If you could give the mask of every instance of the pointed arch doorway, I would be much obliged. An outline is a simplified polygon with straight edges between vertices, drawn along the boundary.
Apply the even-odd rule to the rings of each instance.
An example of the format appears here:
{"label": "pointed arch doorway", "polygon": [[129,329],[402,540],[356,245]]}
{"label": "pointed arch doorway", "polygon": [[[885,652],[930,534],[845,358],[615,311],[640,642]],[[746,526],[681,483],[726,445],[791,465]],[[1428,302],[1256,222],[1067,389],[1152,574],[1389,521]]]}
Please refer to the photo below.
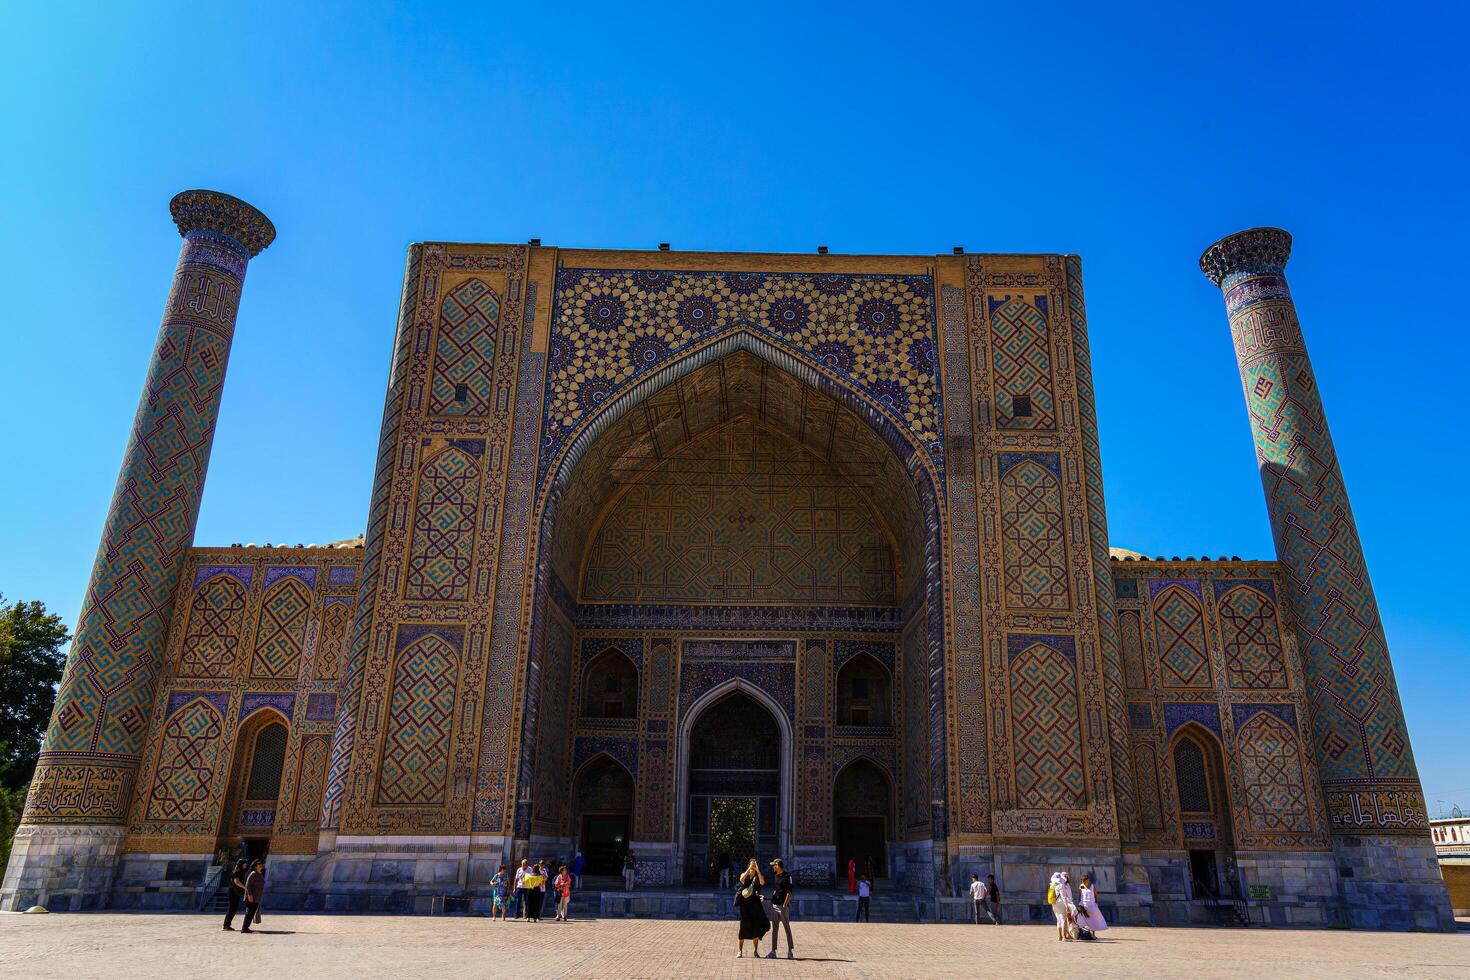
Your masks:
{"label": "pointed arch doorway", "polygon": [[737,678],[716,687],[692,704],[681,725],[678,766],[679,838],[685,884],[715,880],[721,862],[728,857],[738,871],[753,857],[764,863],[788,851],[791,838],[791,730],[783,710],[759,689]]}

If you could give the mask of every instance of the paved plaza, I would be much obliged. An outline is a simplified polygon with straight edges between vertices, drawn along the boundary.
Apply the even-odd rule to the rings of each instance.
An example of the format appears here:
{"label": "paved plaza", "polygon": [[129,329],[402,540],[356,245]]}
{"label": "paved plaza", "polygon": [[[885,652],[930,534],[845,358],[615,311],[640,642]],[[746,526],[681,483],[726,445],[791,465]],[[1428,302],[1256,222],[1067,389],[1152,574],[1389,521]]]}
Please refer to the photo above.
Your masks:
{"label": "paved plaza", "polygon": [[255,936],[225,933],[216,917],[197,915],[0,915],[0,976],[34,978],[176,978],[254,976],[323,978],[574,977],[584,978],[831,977],[891,978],[999,976],[1029,980],[1047,977],[1307,977],[1470,977],[1470,934],[1402,934],[1333,931],[1113,928],[1104,942],[1060,945],[1047,927],[823,923],[796,923],[798,961],[734,959],[734,922],[647,920],[598,920],[494,923],[476,918],[268,915]]}

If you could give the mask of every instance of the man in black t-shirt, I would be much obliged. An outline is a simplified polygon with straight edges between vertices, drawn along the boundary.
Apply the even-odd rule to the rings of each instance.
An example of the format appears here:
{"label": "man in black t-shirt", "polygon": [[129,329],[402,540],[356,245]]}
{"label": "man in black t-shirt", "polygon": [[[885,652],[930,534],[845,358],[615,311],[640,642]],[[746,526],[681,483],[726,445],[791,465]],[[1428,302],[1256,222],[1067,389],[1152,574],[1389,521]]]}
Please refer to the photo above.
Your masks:
{"label": "man in black t-shirt", "polygon": [[768,917],[771,923],[771,947],[766,958],[777,958],[777,949],[780,939],[780,927],[784,928],[787,946],[787,959],[794,959],[794,947],[790,926],[790,906],[793,889],[791,875],[785,870],[783,860],[775,857],[770,863],[774,886],[768,905]]}

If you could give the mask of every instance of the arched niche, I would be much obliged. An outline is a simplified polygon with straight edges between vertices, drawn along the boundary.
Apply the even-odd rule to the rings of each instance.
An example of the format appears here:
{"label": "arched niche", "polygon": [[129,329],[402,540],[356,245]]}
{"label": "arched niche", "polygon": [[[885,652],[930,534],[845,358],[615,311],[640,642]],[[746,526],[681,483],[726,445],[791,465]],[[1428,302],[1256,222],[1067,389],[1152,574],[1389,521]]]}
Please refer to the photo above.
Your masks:
{"label": "arched niche", "polygon": [[855,655],[846,661],[838,672],[836,690],[836,724],[887,727],[893,723],[893,686],[892,677],[886,666],[873,656],[863,652]]}
{"label": "arched niche", "polygon": [[610,647],[593,657],[584,667],[580,701],[580,713],[584,718],[603,719],[637,718],[639,694],[639,676],[637,667],[629,657],[621,651]]}

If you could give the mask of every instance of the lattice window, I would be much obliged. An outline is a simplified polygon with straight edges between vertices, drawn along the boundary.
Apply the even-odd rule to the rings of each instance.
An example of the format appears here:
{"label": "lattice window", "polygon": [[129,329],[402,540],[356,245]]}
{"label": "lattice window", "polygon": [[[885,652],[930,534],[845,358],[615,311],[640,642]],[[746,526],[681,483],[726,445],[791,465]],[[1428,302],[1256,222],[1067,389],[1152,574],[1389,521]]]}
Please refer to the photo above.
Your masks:
{"label": "lattice window", "polygon": [[1181,810],[1185,812],[1198,813],[1212,811],[1209,783],[1204,756],[1199,744],[1184,738],[1176,747],[1174,754],[1176,780]]}
{"label": "lattice window", "polygon": [[247,787],[246,799],[254,801],[269,800],[274,801],[279,794],[285,757],[288,733],[285,725],[273,723],[264,727],[257,737]]}

